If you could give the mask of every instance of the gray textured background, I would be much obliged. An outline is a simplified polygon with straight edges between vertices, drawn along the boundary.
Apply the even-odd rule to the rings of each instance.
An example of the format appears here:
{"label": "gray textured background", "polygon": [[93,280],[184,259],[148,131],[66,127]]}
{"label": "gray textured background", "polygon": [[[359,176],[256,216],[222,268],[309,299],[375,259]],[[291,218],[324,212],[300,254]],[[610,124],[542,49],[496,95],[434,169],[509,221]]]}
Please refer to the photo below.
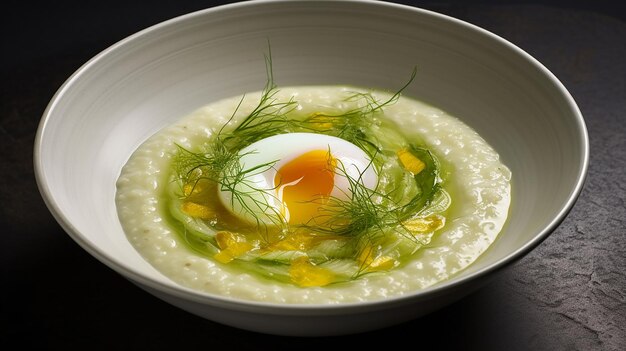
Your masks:
{"label": "gray textured background", "polygon": [[508,350],[626,350],[626,109],[626,24],[623,13],[617,6],[596,2],[577,2],[541,4],[482,4],[419,2],[421,6],[474,23],[513,42],[542,62],[563,82],[578,103],[589,128],[591,151],[589,174],[580,198],[566,220],[546,241],[484,288],[460,301],[423,318],[391,328],[365,334],[335,338],[300,339],[262,335],[229,328],[187,314],[144,293],[85,253],[65,235],[45,208],[36,188],[32,167],[32,145],[37,124],[48,101],[66,78],[90,57],[129,34],[160,21],[213,4],[209,1],[193,1],[182,4],[156,2],[148,9],[145,4],[53,2],[39,9],[27,3],[11,3],[2,12],[2,54],[0,58],[0,240],[1,280],[0,349],[15,341],[25,346],[85,348],[167,348],[173,345],[188,347],[246,349],[324,347],[346,341],[355,346],[376,341],[412,341],[417,349],[425,339],[455,349]]}

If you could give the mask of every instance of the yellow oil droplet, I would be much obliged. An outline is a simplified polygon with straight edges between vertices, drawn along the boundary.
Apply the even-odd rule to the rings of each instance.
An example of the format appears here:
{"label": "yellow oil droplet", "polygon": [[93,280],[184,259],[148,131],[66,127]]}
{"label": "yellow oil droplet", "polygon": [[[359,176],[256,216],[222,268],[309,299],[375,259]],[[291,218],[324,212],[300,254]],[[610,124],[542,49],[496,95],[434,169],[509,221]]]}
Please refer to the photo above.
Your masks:
{"label": "yellow oil droplet", "polygon": [[320,112],[316,112],[311,114],[307,121],[308,121],[312,128],[318,131],[330,130],[333,126],[333,117],[324,114]]}
{"label": "yellow oil droplet", "polygon": [[425,163],[415,156],[409,151],[405,148],[406,149],[399,149],[396,153],[403,167],[414,175],[418,174],[426,167]]}
{"label": "yellow oil droplet", "polygon": [[189,215],[189,216],[202,219],[207,220],[213,219],[215,217],[215,213],[207,206],[199,204],[192,202],[183,202],[181,206],[182,211]]}
{"label": "yellow oil droplet", "polygon": [[378,271],[388,270],[394,267],[397,263],[395,259],[389,256],[383,255],[378,255],[375,248],[368,244],[360,251],[357,257],[357,261],[362,269],[369,272]]}
{"label": "yellow oil droplet", "polygon": [[403,225],[406,229],[415,234],[419,234],[424,233],[433,232],[440,229],[444,227],[445,223],[445,217],[440,215],[432,215],[427,217],[421,218],[417,218],[409,220],[404,222]]}
{"label": "yellow oil droplet", "polygon": [[333,282],[334,278],[334,274],[330,271],[312,264],[307,257],[300,257],[292,261],[289,272],[291,280],[300,287],[314,287],[327,285]]}
{"label": "yellow oil droplet", "polygon": [[218,261],[222,263],[228,263],[250,251],[255,247],[252,244],[248,243],[243,235],[227,231],[221,231],[216,233],[216,242],[221,250],[213,257]]}

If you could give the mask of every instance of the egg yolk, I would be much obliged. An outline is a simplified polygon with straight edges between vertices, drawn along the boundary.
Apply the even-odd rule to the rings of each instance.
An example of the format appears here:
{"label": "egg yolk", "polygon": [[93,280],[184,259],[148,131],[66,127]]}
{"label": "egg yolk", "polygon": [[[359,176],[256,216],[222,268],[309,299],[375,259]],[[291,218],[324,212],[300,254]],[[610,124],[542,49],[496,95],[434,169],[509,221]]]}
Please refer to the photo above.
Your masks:
{"label": "egg yolk", "polygon": [[328,150],[314,150],[303,154],[282,166],[278,171],[275,177],[278,195],[284,206],[283,213],[289,224],[306,224],[319,215],[319,209],[327,202],[334,185],[334,181],[336,162]]}

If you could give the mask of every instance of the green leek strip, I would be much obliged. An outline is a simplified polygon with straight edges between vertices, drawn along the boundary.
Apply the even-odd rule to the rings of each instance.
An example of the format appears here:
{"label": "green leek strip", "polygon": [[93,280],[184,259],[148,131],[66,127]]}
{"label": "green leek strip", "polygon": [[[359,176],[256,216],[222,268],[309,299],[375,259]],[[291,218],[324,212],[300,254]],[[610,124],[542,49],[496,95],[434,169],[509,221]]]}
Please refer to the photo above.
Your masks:
{"label": "green leek strip", "polygon": [[186,242],[196,249],[204,254],[213,255],[219,251],[215,244],[215,235],[216,231],[205,221],[200,219],[191,217],[182,211],[182,202],[179,195],[176,190],[181,188],[179,182],[173,182],[169,184],[167,205],[169,213],[173,220],[183,225],[184,231],[182,235]]}
{"label": "green leek strip", "polygon": [[[320,111],[308,116],[298,115],[296,101],[292,98],[287,101],[277,101],[278,90],[272,78],[271,54],[266,58],[267,82],[257,106],[235,126],[228,128],[226,123],[204,146],[204,152],[193,152],[179,148],[173,167],[177,181],[171,183],[168,190],[168,210],[173,220],[184,227],[183,236],[192,247],[209,257],[219,251],[215,242],[215,230],[209,221],[193,218],[182,211],[180,186],[202,178],[209,179],[234,192],[236,182],[244,180],[247,171],[241,168],[239,150],[256,141],[273,135],[291,132],[317,132],[342,138],[362,148],[372,159],[373,166],[384,180],[376,189],[367,189],[357,181],[351,181],[352,202],[335,201],[337,212],[328,211],[333,229],[310,228],[333,235],[344,235],[347,240],[327,240],[306,251],[265,251],[261,248],[250,251],[229,263],[260,275],[284,281],[290,281],[289,270],[292,261],[306,255],[312,264],[328,269],[340,279],[349,280],[367,271],[358,262],[359,252],[368,247],[376,247],[377,254],[402,260],[430,242],[433,233],[426,233],[417,238],[402,226],[402,222],[415,216],[426,216],[445,212],[451,203],[449,195],[441,188],[438,159],[428,150],[410,143],[390,120],[384,118],[383,109],[396,102],[402,92],[415,77],[415,69],[407,83],[388,100],[379,101],[370,93],[352,92],[344,101],[350,108],[342,111]],[[398,163],[396,151],[408,146],[410,152],[425,164],[425,168],[414,176]],[[238,194],[237,199],[247,199],[246,194]],[[238,112],[239,105],[232,114],[230,122]]]}
{"label": "green leek strip", "polygon": [[439,181],[439,163],[435,156],[427,149],[411,145],[410,152],[427,165],[422,171],[414,176],[415,183],[419,190],[418,194],[411,199],[408,204],[407,204],[400,209],[400,219],[404,220],[411,217],[417,213],[420,213],[430,206],[434,196],[441,188]]}
{"label": "green leek strip", "polygon": [[[257,259],[259,260],[252,261],[238,262],[240,266],[250,272],[266,277],[285,282],[291,282],[291,277],[289,271],[291,265],[272,260]],[[328,270],[333,273],[337,281],[343,281],[350,280],[358,274],[359,268],[353,259],[334,259],[318,264],[317,266]]]}

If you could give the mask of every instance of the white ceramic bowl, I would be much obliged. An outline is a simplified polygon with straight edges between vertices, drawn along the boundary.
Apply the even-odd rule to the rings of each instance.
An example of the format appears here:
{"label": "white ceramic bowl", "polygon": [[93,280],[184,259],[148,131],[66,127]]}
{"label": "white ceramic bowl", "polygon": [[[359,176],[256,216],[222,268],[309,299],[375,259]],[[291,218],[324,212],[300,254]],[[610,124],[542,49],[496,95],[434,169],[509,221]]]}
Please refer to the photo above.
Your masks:
{"label": "white ceramic bowl", "polygon": [[[364,1],[260,1],[235,4],[189,14],[146,29],[112,46],[84,65],[62,86],[49,105],[41,121],[35,145],[35,169],[40,190],[51,212],[71,237],[96,258],[156,296],[190,312],[229,325],[262,332],[295,335],[320,335],[358,332],[395,324],[434,310],[473,291],[502,268],[517,260],[543,240],[564,218],[581,190],[588,163],[588,139],[583,118],[569,93],[545,67],[518,48],[487,31],[442,15],[401,5]],[[272,47],[276,82],[281,85],[345,84],[393,90],[405,81],[413,66],[418,65],[418,77],[405,93],[448,111],[478,131],[500,154],[513,173],[513,201],[508,223],[493,247],[472,266],[450,280],[423,291],[383,301],[329,306],[311,305],[281,305],[243,301],[195,292],[174,283],[146,263],[127,241],[117,217],[114,200],[115,184],[121,168],[138,145],[156,131],[199,107],[215,100],[261,89],[265,81],[263,57],[269,38]]]}

